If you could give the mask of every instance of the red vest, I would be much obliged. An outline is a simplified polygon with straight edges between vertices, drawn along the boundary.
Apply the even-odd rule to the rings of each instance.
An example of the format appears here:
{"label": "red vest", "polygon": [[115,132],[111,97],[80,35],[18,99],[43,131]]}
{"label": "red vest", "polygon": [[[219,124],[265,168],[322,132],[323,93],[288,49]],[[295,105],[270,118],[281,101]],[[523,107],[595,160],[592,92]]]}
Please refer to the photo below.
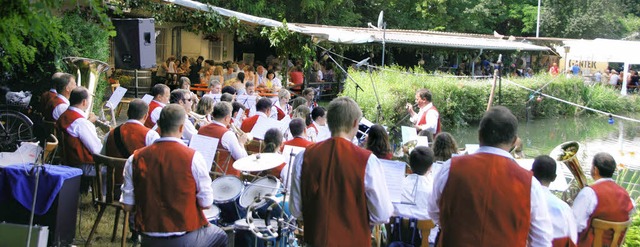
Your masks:
{"label": "red vest", "polygon": [[[227,128],[214,123],[202,127],[198,130],[198,134],[215,138],[218,138],[219,140],[217,148],[220,151],[216,157],[216,160],[221,162],[217,164],[221,167],[228,167],[226,175],[231,175],[240,176],[241,172],[233,168],[232,164],[236,161],[235,160],[227,149],[222,146],[222,138],[225,133],[229,131]],[[216,171],[221,172],[225,172],[217,168],[216,166]],[[228,160],[228,162],[224,163],[223,162]]]}
{"label": "red vest", "polygon": [[552,247],[576,247],[576,246],[575,242],[574,244],[570,237],[562,237],[564,238],[559,238],[553,239],[552,243]]}
{"label": "red vest", "polygon": [[[314,144],[314,143],[305,139],[301,137],[294,137],[294,138],[290,140],[283,143],[283,147],[286,145],[300,147],[306,148],[307,147],[310,145]],[[281,148],[281,152],[282,150],[284,148]]]}
{"label": "red vest", "polygon": [[[130,123],[124,122],[119,128],[122,143],[129,154],[133,154],[134,151],[141,148],[146,146],[146,138],[148,131],[152,131],[150,129],[142,125],[134,123]],[[110,131],[106,143],[106,152],[107,156],[121,158],[129,158],[124,156],[120,153],[119,149],[116,145],[115,138],[115,129]]]}
{"label": "red vest", "polygon": [[426,117],[429,112],[432,111],[436,111],[434,112],[438,113],[438,118],[437,122],[436,133],[433,133],[435,137],[435,135],[441,132],[441,123],[438,110],[437,109],[433,104],[422,116],[417,123],[417,125],[423,125],[427,123]]}
{"label": "red vest", "polygon": [[203,214],[201,209],[198,205],[196,197],[197,189],[196,182],[192,172],[192,162],[195,151],[179,143],[171,141],[162,141],[136,151],[133,156],[132,169],[132,179],[135,190],[135,206],[136,210],[135,219],[135,227],[142,232],[170,232],[193,231],[209,224]]}
{"label": "red vest", "polygon": [[57,93],[48,90],[44,92],[43,92],[40,97],[40,109],[38,109],[40,112],[44,114],[49,104],[49,100],[50,101],[57,97]]}
{"label": "red vest", "polygon": [[[282,120],[286,115],[286,114],[283,109],[280,108],[278,104],[276,107],[277,111],[277,120]],[[287,104],[286,107],[288,108],[291,106]],[[288,111],[291,112],[291,110]]]}
{"label": "red vest", "polygon": [[301,184],[302,211],[304,220],[305,241],[313,246],[370,246],[371,236],[364,183],[364,178],[367,161],[372,152],[363,149],[340,137],[335,137],[310,146],[305,150],[300,180]]}
{"label": "red vest", "polygon": [[53,118],[53,112],[56,107],[61,104],[66,104],[66,102],[62,99],[61,98],[56,96],[56,97],[53,98],[49,100],[43,114],[46,121],[55,121],[57,120]]}
{"label": "red vest", "polygon": [[[595,192],[597,199],[597,204],[595,209],[588,221],[587,226],[583,231],[579,233],[578,240],[578,246],[593,246],[594,232],[591,226],[591,221],[595,218],[609,221],[622,222],[629,220],[629,212],[632,210],[633,206],[627,191],[612,181],[602,181],[590,186]],[[610,245],[613,237],[613,231],[606,231],[603,236],[603,245]]]}
{"label": "red vest", "polygon": [[530,226],[530,195],[532,173],[519,166],[516,162],[509,158],[497,155],[484,153],[461,156],[452,158],[450,172],[439,203],[440,213],[440,238],[437,246],[525,246]]}
{"label": "red vest", "polygon": [[259,117],[259,115],[255,115],[251,117],[244,120],[241,125],[240,129],[245,132],[247,133],[251,132]]}
{"label": "red vest", "polygon": [[151,115],[154,110],[158,107],[163,107],[159,103],[154,100],[152,100],[149,105],[149,108],[148,115],[144,123],[144,126],[151,129],[152,128],[154,127],[156,123],[151,119]]}
{"label": "red vest", "polygon": [[64,165],[74,166],[78,166],[82,164],[92,164],[94,163],[92,155],[90,151],[84,145],[81,141],[79,137],[73,137],[67,132],[67,128],[75,121],[80,118],[84,118],[81,114],[73,110],[69,109],[62,114],[59,118],[56,123],[58,129],[58,133],[60,133],[63,135],[62,152],[64,163]]}

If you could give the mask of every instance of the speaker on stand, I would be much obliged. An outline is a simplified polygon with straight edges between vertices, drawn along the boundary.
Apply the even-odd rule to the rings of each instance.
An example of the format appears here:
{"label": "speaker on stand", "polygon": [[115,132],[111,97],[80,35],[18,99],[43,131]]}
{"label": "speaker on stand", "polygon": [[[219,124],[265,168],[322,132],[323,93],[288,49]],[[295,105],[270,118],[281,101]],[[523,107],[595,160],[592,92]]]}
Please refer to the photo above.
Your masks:
{"label": "speaker on stand", "polygon": [[[138,70],[144,70],[156,67],[156,51],[155,28],[155,22],[153,18],[132,18],[128,19],[111,19],[116,31],[116,36],[114,39],[114,54],[115,66],[117,69],[132,70],[134,77],[133,84],[128,89],[133,89],[135,97],[138,98],[139,84]],[[151,87],[146,85],[142,85],[145,87]]]}

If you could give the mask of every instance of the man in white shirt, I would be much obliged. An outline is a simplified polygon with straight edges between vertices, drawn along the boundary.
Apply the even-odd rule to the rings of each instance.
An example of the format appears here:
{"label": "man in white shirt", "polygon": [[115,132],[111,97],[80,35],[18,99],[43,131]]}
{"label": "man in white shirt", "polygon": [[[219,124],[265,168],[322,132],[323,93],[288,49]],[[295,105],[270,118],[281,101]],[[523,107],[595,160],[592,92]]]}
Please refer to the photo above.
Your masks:
{"label": "man in white shirt", "polygon": [[517,118],[505,107],[495,106],[485,113],[480,123],[479,138],[480,147],[474,154],[452,157],[435,171],[433,189],[427,209],[432,220],[440,226],[438,244],[445,246],[532,246],[551,246],[552,238],[552,225],[543,188],[530,172],[522,169],[508,152],[515,144],[518,124]]}
{"label": "man in white shirt", "polygon": [[[229,151],[227,153],[220,153],[219,161],[221,161],[218,165],[222,167],[226,167],[226,174],[236,175],[239,176],[240,172],[231,167],[234,161],[248,156],[247,152],[244,147],[247,140],[245,135],[242,135],[239,139],[236,134],[227,128],[231,123],[232,109],[231,104],[223,101],[214,105],[214,109],[212,115],[213,120],[211,124],[204,126],[199,129],[198,134],[220,139],[219,140],[217,149]],[[229,162],[222,163],[227,160],[229,160]]]}
{"label": "man in white shirt", "polygon": [[[394,203],[394,215],[408,219],[414,218],[418,220],[431,220],[426,209],[433,185],[433,176],[430,169],[434,159],[434,152],[428,147],[420,146],[413,149],[409,156],[409,164],[413,173],[408,175],[403,179],[402,186],[403,190],[401,203]],[[432,229],[429,238],[429,243],[434,243],[438,231],[437,227]]]}
{"label": "man in white shirt", "polygon": [[45,107],[45,111],[44,116],[46,121],[55,121],[66,111],[70,104],[69,100],[68,100],[73,89],[77,87],[76,81],[74,76],[68,73],[64,73],[53,79],[57,93],[56,97],[55,97],[48,101],[47,107]]}
{"label": "man in white shirt", "polygon": [[421,89],[416,92],[415,97],[415,102],[420,109],[418,113],[415,112],[412,105],[409,103],[406,104],[406,108],[411,116],[410,120],[414,125],[418,132],[425,130],[429,131],[434,135],[438,134],[441,130],[441,126],[438,111],[432,102],[432,96],[431,92],[427,89]]}
{"label": "man in white shirt", "polygon": [[186,114],[185,115],[185,121],[183,127],[182,135],[182,139],[187,142],[191,140],[192,136],[197,133],[197,130],[193,124],[189,119],[188,113],[191,111],[194,99],[192,99],[193,94],[189,91],[184,89],[176,89],[171,92],[170,104],[177,104],[181,106],[185,109]]}
{"label": "man in white shirt", "polygon": [[547,201],[549,211],[553,226],[553,246],[576,246],[577,240],[577,232],[575,220],[572,210],[567,203],[561,200],[549,190],[549,184],[556,179],[556,171],[557,165],[555,160],[547,155],[542,155],[535,158],[531,170],[534,176],[542,185]]}
{"label": "man in white shirt", "polygon": [[329,103],[327,116],[332,135],[331,139],[312,145],[297,155],[292,170],[290,207],[291,213],[294,217],[304,220],[305,242],[313,246],[370,246],[371,236],[370,225],[385,223],[391,215],[393,209],[386,185],[383,167],[378,158],[369,151],[361,148],[351,143],[357,131],[362,113],[357,104],[351,99],[347,97],[339,97]]}
{"label": "man in white shirt", "polygon": [[[634,212],[634,206],[627,191],[623,188],[615,183],[612,177],[617,167],[614,158],[608,153],[601,152],[596,154],[593,159],[591,170],[591,175],[595,181],[592,185],[583,188],[576,197],[572,206],[577,225],[578,237],[578,246],[593,246],[594,234],[590,228],[592,219],[597,218],[603,220],[618,222],[624,222],[628,220]],[[605,233],[603,237],[603,244],[606,246],[610,245],[613,237],[611,233]]]}
{"label": "man in white shirt", "polygon": [[163,108],[158,123],[161,130],[161,138],[150,146],[141,149],[127,159],[124,171],[124,181],[120,202],[124,204],[125,210],[132,211],[135,207],[134,226],[137,231],[142,233],[142,246],[227,246],[227,236],[221,229],[207,221],[202,210],[210,208],[213,202],[213,193],[208,167],[202,155],[198,152],[187,147],[181,140],[183,125],[186,114],[183,107],[172,104]]}
{"label": "man in white shirt", "polygon": [[156,124],[159,117],[162,109],[169,101],[170,95],[170,91],[169,87],[163,84],[157,84],[152,87],[151,93],[154,98],[149,104],[149,108],[148,117],[144,123],[145,127],[149,128],[153,128]]}

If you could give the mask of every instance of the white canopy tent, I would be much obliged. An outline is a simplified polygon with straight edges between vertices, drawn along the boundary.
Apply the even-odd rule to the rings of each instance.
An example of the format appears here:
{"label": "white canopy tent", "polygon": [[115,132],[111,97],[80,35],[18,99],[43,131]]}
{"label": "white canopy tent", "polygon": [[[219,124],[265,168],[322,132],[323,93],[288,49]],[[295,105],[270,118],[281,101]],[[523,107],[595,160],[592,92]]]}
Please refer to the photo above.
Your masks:
{"label": "white canopy tent", "polygon": [[[624,74],[627,75],[630,64],[640,64],[640,42],[603,39],[597,39],[593,40],[563,40],[564,46],[555,47],[555,50],[560,54],[565,54],[565,47],[569,47],[569,51],[566,55],[566,60],[587,60],[605,62],[617,62],[624,63]],[[624,76],[621,92],[622,96],[627,94],[627,76]]]}
{"label": "white canopy tent", "polygon": [[[546,47],[533,45],[527,42],[509,40],[495,37],[492,35],[469,34],[414,30],[385,29],[386,34],[380,29],[352,27],[318,25],[314,24],[294,23],[289,23],[287,26],[290,31],[296,32],[312,36],[320,40],[325,40],[336,43],[350,44],[377,43],[385,43],[416,45],[469,49],[507,50],[528,51],[546,51],[550,49]],[[191,0],[163,0],[166,2],[197,10],[204,11],[215,12],[223,16],[236,18],[241,21],[269,27],[282,27],[283,23],[278,21],[246,14],[206,4]]]}

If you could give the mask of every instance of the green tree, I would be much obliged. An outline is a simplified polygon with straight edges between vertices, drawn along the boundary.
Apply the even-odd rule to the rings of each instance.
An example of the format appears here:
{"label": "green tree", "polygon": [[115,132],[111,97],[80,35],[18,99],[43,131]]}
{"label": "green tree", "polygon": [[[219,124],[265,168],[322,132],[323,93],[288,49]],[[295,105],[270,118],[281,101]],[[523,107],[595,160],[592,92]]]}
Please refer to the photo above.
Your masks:
{"label": "green tree", "polygon": [[623,5],[621,0],[592,0],[588,1],[578,0],[545,0],[543,3],[543,10],[541,20],[541,32],[543,36],[552,37],[579,38],[589,39],[598,38],[605,38],[616,39],[625,35],[627,31],[622,23],[621,19],[625,17],[627,10],[619,7]]}

